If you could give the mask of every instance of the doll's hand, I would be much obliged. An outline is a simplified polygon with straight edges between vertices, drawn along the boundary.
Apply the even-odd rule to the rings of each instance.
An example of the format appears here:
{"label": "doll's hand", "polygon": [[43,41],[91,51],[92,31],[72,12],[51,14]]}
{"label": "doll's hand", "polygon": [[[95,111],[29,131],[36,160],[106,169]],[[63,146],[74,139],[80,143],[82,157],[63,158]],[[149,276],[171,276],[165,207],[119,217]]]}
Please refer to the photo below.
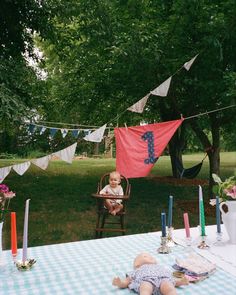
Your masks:
{"label": "doll's hand", "polygon": [[120,288],[121,288],[122,282],[120,278],[119,277],[115,277],[112,282],[112,285],[116,286]]}
{"label": "doll's hand", "polygon": [[118,287],[121,288],[127,288],[130,283],[130,281],[131,281],[129,277],[126,278],[122,281],[119,277],[115,277],[112,282],[113,285]]}

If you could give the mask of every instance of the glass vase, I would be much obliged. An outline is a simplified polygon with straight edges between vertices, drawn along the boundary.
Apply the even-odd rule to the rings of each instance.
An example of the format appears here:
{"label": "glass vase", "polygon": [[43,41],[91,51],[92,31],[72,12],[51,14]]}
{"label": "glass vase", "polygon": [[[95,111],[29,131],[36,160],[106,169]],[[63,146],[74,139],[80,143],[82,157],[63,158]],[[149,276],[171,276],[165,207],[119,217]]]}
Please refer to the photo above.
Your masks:
{"label": "glass vase", "polygon": [[3,226],[3,222],[0,222],[0,267],[6,266],[5,265],[5,259],[2,247],[2,234]]}

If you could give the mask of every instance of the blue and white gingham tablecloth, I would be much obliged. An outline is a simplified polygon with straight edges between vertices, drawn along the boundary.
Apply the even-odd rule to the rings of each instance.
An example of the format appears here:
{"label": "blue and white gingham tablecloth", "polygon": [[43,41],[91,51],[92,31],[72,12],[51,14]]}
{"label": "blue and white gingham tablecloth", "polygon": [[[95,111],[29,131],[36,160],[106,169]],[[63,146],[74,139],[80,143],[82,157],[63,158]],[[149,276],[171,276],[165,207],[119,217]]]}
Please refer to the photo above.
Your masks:
{"label": "blue and white gingham tablecloth", "polygon": [[[33,268],[29,271],[18,271],[13,264],[9,250],[5,252],[6,256],[7,264],[3,269],[0,269],[0,294],[7,295],[7,294],[28,295],[40,294],[44,295],[51,294],[60,294],[67,295],[71,294],[86,295],[90,295],[135,294],[127,289],[118,289],[112,285],[112,279],[116,276],[124,277],[127,271],[132,270],[133,260],[136,255],[141,252],[148,252],[157,258],[160,263],[171,267],[177,257],[183,258],[186,255],[187,249],[181,246],[172,247],[172,253],[168,254],[158,254],[157,249],[160,245],[160,233],[149,233],[119,237],[85,241],[53,245],[29,248],[27,257],[36,259],[37,261]],[[216,294],[229,295],[236,294],[236,280],[234,276],[217,267],[217,271],[207,279],[201,282],[178,288],[178,294],[191,295],[205,295]]]}

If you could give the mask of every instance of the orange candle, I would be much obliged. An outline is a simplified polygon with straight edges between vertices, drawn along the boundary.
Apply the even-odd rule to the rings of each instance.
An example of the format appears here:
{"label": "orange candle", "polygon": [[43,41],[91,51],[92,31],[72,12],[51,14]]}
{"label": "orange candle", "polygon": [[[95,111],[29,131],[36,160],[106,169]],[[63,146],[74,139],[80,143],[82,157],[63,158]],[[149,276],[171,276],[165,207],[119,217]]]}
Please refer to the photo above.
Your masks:
{"label": "orange candle", "polygon": [[11,212],[11,248],[12,254],[15,258],[17,255],[17,239],[16,222],[16,214],[15,212]]}

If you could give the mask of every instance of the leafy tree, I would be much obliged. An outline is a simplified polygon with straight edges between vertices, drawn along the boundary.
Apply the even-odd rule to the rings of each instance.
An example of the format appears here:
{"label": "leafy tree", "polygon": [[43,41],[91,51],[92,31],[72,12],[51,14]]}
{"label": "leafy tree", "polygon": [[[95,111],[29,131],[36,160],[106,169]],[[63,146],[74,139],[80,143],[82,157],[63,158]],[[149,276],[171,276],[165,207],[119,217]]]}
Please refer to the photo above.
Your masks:
{"label": "leafy tree", "polygon": [[[150,122],[157,119],[168,120],[179,118],[182,114],[186,117],[233,104],[235,97],[235,49],[235,6],[233,0],[224,1],[218,0],[213,2],[208,0],[192,1],[131,1],[82,0],[80,1],[71,1],[69,6],[66,1],[58,1],[51,16],[51,21],[53,25],[53,34],[44,40],[38,41],[45,54],[45,62],[43,66],[48,70],[47,90],[49,98],[45,102],[45,114],[48,118],[69,119],[73,122],[96,123],[101,125],[115,118],[117,113],[121,113],[129,106],[141,98],[176,71],[185,62],[199,52],[199,56],[189,72],[182,70],[175,75],[167,98],[150,97],[146,112],[141,116],[126,112],[119,119],[120,123],[137,123],[141,118]],[[234,113],[230,108],[227,112],[211,113],[209,115],[185,121],[180,132],[175,134],[170,144],[170,150],[174,176],[178,176],[175,163],[177,157],[181,159],[182,150],[186,144],[185,130],[191,126],[208,154],[210,165],[210,174],[219,172],[220,131],[226,129],[232,120]]]}
{"label": "leafy tree", "polygon": [[46,21],[49,13],[49,8],[45,1],[23,0],[2,0],[0,12],[0,105],[1,103],[0,116],[1,142],[0,150],[13,150],[15,146],[14,141],[16,140],[19,130],[19,125],[23,118],[30,118],[32,115],[32,109],[39,105],[40,96],[43,95],[41,86],[43,82],[39,80],[36,74],[25,58],[26,54],[31,57],[36,58],[33,51],[34,38],[33,38],[35,31],[42,35],[49,33],[49,23]]}

